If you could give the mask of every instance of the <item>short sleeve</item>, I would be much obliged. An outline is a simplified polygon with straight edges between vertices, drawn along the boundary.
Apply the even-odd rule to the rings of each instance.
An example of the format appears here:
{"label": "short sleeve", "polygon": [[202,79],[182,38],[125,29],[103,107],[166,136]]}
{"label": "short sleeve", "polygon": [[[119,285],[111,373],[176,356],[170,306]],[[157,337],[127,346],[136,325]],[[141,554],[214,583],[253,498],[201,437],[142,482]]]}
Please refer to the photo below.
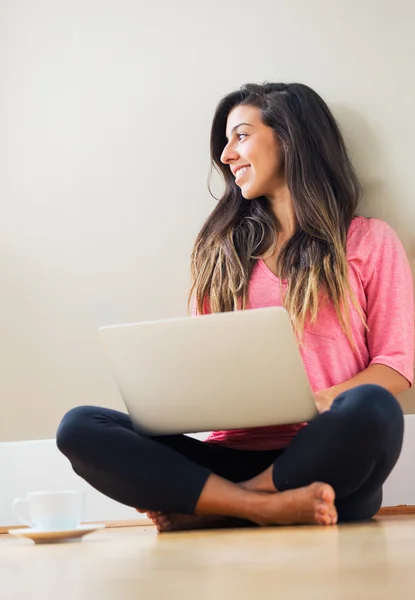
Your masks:
{"label": "short sleeve", "polygon": [[414,379],[414,289],[413,278],[408,258],[402,244],[395,231],[386,223],[376,219],[372,219],[371,232],[365,269],[365,288],[367,300],[367,319],[369,330],[367,337],[370,356],[370,364],[381,364],[391,367],[405,377],[412,388]]}

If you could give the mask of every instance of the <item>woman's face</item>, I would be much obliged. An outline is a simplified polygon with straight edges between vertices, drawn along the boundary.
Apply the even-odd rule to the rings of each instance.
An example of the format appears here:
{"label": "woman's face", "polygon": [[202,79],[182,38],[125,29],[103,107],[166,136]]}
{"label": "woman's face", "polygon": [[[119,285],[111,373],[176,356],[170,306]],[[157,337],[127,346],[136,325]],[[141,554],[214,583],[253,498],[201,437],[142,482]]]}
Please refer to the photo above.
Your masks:
{"label": "woman's face", "polygon": [[241,189],[243,197],[248,200],[263,196],[271,199],[278,189],[285,185],[284,171],[281,158],[282,152],[273,129],[267,126],[262,122],[259,109],[253,106],[241,105],[236,107],[228,114],[226,136],[228,141],[221,156],[221,162],[229,166],[235,178],[235,182]]}

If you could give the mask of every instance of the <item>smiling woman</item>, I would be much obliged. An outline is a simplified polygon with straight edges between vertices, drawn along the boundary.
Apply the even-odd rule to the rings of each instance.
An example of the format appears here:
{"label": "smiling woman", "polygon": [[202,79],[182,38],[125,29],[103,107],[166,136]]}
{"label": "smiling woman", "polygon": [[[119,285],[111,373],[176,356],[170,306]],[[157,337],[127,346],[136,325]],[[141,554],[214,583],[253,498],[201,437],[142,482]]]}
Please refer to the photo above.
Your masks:
{"label": "smiling woman", "polygon": [[[225,97],[219,104],[212,123],[211,150],[213,164],[222,173],[226,185],[224,194],[200,231],[192,253],[192,284],[189,300],[194,300],[196,314],[283,305],[287,310],[301,348],[303,360],[320,414],[310,423],[215,432],[204,442],[184,436],[152,437],[137,433],[127,415],[101,408],[87,406],[73,409],[63,419],[56,438],[59,447],[71,461],[76,472],[97,489],[122,503],[147,511],[160,531],[229,524],[229,516],[259,525],[304,523],[330,525],[340,521],[370,519],[382,503],[382,486],[400,455],[403,436],[403,414],[395,396],[412,385],[414,361],[414,304],[412,275],[404,249],[393,229],[383,221],[358,217],[359,183],[347,154],[340,130],[324,101],[310,88],[301,84],[246,85]],[[252,351],[246,339],[246,353]]]}
{"label": "smiling woman", "polygon": [[[360,185],[348,156],[340,130],[327,105],[310,87],[300,84],[269,84],[262,86],[250,84],[223,98],[216,111],[211,129],[211,151],[213,164],[222,174],[226,183],[225,194],[199,234],[193,253],[193,289],[198,309],[202,313],[204,298],[209,297],[211,311],[218,312],[247,306],[249,280],[257,259],[264,259],[270,269],[287,282],[284,304],[292,316],[293,325],[300,339],[308,316],[315,321],[322,293],[329,294],[340,323],[352,344],[349,310],[345,310],[349,299],[364,323],[364,314],[349,283],[346,253],[346,238],[359,201]],[[242,167],[247,167],[246,171],[238,172]],[[208,263],[209,269],[201,268]],[[212,248],[214,239],[218,243]]]}

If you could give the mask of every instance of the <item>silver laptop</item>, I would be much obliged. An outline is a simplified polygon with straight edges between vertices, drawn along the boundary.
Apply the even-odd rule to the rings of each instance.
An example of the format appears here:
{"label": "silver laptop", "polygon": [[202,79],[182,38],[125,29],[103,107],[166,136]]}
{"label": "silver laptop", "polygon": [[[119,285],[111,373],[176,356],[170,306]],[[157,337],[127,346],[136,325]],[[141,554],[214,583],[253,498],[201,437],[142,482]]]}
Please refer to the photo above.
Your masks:
{"label": "silver laptop", "polygon": [[136,430],[151,435],[162,435],[307,422],[317,415],[312,393],[296,340],[285,309],[280,306],[223,313],[102,327],[98,331],[121,394]]}

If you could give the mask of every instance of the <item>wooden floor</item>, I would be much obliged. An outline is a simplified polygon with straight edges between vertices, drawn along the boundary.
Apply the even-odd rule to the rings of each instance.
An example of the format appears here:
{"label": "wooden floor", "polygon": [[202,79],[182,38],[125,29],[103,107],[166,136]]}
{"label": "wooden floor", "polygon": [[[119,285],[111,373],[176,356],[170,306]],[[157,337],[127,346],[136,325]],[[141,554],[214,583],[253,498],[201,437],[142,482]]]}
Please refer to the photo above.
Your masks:
{"label": "wooden floor", "polygon": [[374,600],[411,600],[415,598],[415,515],[379,517],[370,523],[329,528],[305,527],[249,529],[159,534],[151,527],[108,529],[91,534],[80,543],[36,546],[30,541],[0,535],[0,599],[63,600],[171,600],[191,598],[195,600],[263,599]]}

